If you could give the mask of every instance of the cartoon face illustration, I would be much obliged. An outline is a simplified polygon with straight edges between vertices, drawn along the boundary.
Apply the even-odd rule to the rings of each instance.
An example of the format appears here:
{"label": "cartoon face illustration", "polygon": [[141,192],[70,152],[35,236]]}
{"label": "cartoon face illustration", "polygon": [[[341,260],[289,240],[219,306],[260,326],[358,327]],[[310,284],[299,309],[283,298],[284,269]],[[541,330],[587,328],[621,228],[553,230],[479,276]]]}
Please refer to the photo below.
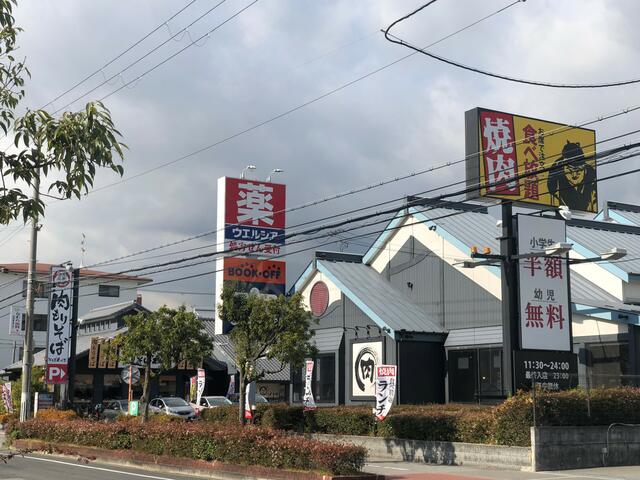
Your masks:
{"label": "cartoon face illustration", "polygon": [[553,199],[553,205],[565,205],[571,209],[587,211],[594,211],[597,205],[596,186],[596,174],[595,169],[587,160],[579,142],[571,142],[567,140],[560,155],[554,163],[547,180],[548,190]]}

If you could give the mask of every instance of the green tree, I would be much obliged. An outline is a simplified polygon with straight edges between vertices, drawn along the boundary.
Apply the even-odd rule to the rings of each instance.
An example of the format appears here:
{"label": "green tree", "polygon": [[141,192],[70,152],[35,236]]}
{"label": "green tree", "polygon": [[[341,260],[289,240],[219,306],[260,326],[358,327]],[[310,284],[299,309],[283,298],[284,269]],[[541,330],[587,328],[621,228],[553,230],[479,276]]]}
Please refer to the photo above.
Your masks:
{"label": "green tree", "polygon": [[16,152],[0,152],[0,223],[6,224],[22,214],[24,221],[44,214],[45,204],[43,200],[30,198],[22,189],[26,186],[38,186],[41,175],[56,174],[57,179],[47,188],[65,198],[81,197],[93,184],[97,167],[105,167],[122,175],[123,167],[114,161],[114,154],[122,158],[124,145],[118,141],[120,134],[115,128],[108,110],[99,102],[88,103],[80,112],[67,112],[56,118],[43,110],[28,110],[24,116],[16,119],[15,110],[25,95],[25,77],[30,75],[24,60],[17,60],[15,56],[17,35],[22,30],[14,24],[13,7],[17,4],[16,0],[0,0],[0,128],[6,136],[12,134]]}
{"label": "green tree", "polygon": [[[280,296],[273,298],[257,295],[238,293],[235,285],[229,283],[223,290],[219,307],[219,314],[222,320],[230,323],[234,327],[228,335],[235,351],[235,361],[239,376],[240,399],[239,406],[239,420],[244,423],[244,394],[246,386],[251,382],[260,380],[270,373],[276,373],[290,367],[297,368],[303,366],[305,358],[315,355],[315,346],[310,342],[314,333],[311,329],[312,316],[304,307],[301,294],[297,293],[290,297]],[[281,364],[278,371],[269,371],[259,368],[258,360],[263,358],[276,360]]]}
{"label": "green tree", "polygon": [[120,348],[120,359],[127,363],[141,364],[144,368],[144,377],[142,399],[144,403],[143,422],[148,418],[149,390],[149,383],[150,377],[154,377],[174,367],[183,360],[196,365],[212,353],[212,341],[205,331],[203,323],[194,313],[187,311],[184,305],[177,309],[171,309],[164,306],[153,312],[140,312],[135,315],[126,316],[124,320],[128,330],[117,338],[116,343]]}

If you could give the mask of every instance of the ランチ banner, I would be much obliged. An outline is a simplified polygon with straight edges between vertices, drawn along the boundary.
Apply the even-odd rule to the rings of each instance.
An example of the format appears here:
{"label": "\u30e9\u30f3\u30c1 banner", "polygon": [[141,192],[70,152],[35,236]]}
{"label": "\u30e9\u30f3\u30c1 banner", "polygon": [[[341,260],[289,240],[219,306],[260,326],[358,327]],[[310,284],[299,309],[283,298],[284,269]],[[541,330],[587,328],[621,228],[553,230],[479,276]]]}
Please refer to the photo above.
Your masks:
{"label": "\u30e9\u30f3\u30c1 banner", "polygon": [[315,410],[317,408],[313,397],[312,388],[312,380],[314,364],[313,360],[306,361],[305,386],[303,401],[305,411],[311,410]]}
{"label": "\u30e9\u30f3\u30c1 banner", "polygon": [[389,413],[395,397],[397,372],[397,366],[393,365],[379,365],[376,370],[377,374],[376,383],[376,405],[374,413],[378,421],[383,421]]}
{"label": "\u30e9\u30f3\u30c1 banner", "polygon": [[199,407],[202,394],[204,393],[205,381],[206,381],[205,374],[205,370],[201,368],[200,367],[197,371],[197,394],[196,403]]}
{"label": "\u30e9\u30f3\u30c1 banner", "polygon": [[46,371],[45,382],[51,384],[67,383],[68,363],[71,339],[71,322],[73,295],[72,290],[72,273],[64,267],[53,266],[51,270],[52,278],[49,303],[49,317],[47,335]]}

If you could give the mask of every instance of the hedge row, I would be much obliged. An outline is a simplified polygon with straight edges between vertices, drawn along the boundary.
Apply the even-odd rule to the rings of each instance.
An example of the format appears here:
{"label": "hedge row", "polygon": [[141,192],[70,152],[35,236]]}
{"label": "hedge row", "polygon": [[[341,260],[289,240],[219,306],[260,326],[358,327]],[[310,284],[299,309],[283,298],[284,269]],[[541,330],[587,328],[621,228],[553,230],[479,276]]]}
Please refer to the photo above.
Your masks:
{"label": "hedge row", "polygon": [[[530,428],[533,424],[533,402],[531,394],[521,392],[495,407],[482,407],[475,405],[455,405],[396,406],[392,408],[391,413],[384,422],[379,423],[374,420],[370,407],[335,407],[321,408],[312,412],[304,412],[302,407],[282,404],[270,405],[260,405],[256,413],[256,423],[273,428],[298,432],[404,438],[416,440],[450,441],[521,446],[530,446]],[[555,426],[565,426],[608,425],[615,422],[640,423],[640,388],[621,387],[591,390],[590,395],[579,389],[562,392],[538,391],[536,397],[536,425]],[[203,411],[203,419],[209,422],[228,424],[237,423],[238,414],[237,407],[224,407]]]}
{"label": "hedge row", "polygon": [[159,423],[155,422],[144,424],[125,422],[106,423],[81,420],[45,420],[38,419],[11,426],[13,438],[36,439],[58,443],[65,443],[109,449],[122,449],[158,455],[165,455],[210,461],[214,460],[237,465],[258,465],[272,468],[311,471],[340,475],[352,474],[362,470],[366,457],[366,449],[351,445],[331,444],[302,438],[283,432],[256,426],[240,428],[236,425],[220,425],[202,422],[185,422],[176,427],[175,423]]}

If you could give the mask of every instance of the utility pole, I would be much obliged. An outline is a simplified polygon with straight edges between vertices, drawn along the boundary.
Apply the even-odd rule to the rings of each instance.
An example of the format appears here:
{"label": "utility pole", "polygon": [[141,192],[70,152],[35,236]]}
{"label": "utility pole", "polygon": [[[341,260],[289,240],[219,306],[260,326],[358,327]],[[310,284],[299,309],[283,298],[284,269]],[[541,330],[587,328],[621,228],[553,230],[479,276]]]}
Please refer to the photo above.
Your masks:
{"label": "utility pole", "polygon": [[67,398],[64,398],[65,408],[69,408],[69,402],[73,403],[75,390],[76,353],[78,320],[78,309],[80,278],[80,268],[73,268],[73,293],[72,308],[71,331],[71,336],[70,351],[68,363],[68,386],[66,390]]}
{"label": "utility pole", "polygon": [[500,239],[500,254],[503,258],[501,275],[502,293],[502,321],[503,343],[503,387],[507,396],[516,394],[516,389],[514,374],[514,362],[513,355],[519,344],[518,333],[518,283],[517,262],[512,258],[517,254],[516,239],[513,217],[512,206],[510,202],[506,201],[501,204],[502,214],[502,235]]}
{"label": "utility pole", "polygon": [[[25,327],[25,333],[23,351],[22,380],[20,421],[23,422],[29,419],[31,406],[31,371],[33,360],[33,324],[34,302],[34,291],[36,271],[37,241],[37,237],[39,228],[38,222],[39,218],[36,212],[32,220],[30,242],[30,251],[27,280],[26,304]],[[33,188],[33,198],[36,203],[39,199],[40,176],[38,172],[35,178]]]}

